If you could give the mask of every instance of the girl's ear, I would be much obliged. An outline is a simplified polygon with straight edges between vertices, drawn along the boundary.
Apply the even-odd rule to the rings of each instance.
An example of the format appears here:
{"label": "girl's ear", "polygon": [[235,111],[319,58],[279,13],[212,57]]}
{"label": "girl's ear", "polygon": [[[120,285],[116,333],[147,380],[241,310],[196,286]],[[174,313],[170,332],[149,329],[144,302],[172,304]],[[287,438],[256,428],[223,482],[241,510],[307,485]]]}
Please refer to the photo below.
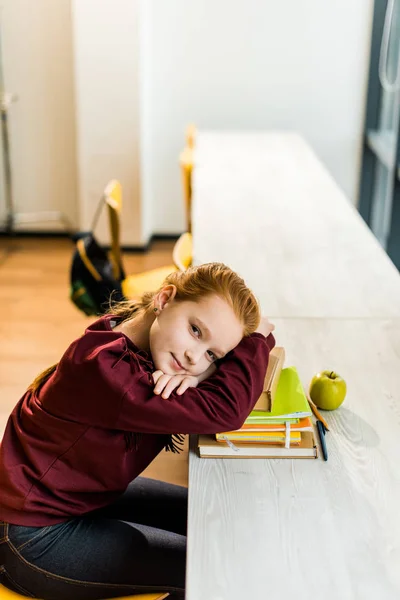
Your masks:
{"label": "girl's ear", "polygon": [[164,287],[157,295],[154,301],[154,306],[160,310],[161,310],[167,306],[169,302],[173,300],[176,294],[177,290],[176,286],[170,284]]}

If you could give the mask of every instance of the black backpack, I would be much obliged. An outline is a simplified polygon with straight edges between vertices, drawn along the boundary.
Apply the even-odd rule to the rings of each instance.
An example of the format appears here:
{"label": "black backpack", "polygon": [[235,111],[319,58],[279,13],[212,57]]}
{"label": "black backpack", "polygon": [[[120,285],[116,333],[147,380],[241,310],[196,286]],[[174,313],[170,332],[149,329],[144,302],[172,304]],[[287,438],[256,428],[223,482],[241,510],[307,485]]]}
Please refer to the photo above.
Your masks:
{"label": "black backpack", "polygon": [[113,265],[107,253],[98,243],[91,232],[74,234],[73,239],[75,246],[70,273],[70,298],[74,304],[88,316],[105,314],[110,306],[110,298],[114,301],[124,300],[121,283],[125,276],[123,266],[119,264],[119,279],[115,279]]}

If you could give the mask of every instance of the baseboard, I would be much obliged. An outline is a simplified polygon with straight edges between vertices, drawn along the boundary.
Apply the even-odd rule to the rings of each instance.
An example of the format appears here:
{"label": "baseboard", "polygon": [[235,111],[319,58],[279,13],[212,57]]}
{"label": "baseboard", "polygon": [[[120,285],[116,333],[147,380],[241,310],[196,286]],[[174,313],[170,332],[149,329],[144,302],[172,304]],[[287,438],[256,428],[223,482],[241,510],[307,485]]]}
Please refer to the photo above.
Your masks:
{"label": "baseboard", "polygon": [[7,231],[0,229],[0,237],[17,238],[68,238],[72,236],[66,231],[43,231],[21,230],[15,231],[11,233]]}
{"label": "baseboard", "polygon": [[[26,238],[70,238],[71,234],[64,231],[48,231],[18,230],[11,233],[4,230],[0,230],[0,237],[8,237],[9,239]],[[153,233],[146,245],[122,245],[121,250],[126,253],[144,253],[149,251],[153,242],[160,241],[175,241],[180,237],[181,233],[161,234]],[[104,245],[105,249],[110,249],[110,246]]]}
{"label": "baseboard", "polygon": [[[125,253],[144,253],[150,251],[152,246],[153,242],[162,241],[177,241],[181,234],[180,232],[176,234],[153,234],[150,238],[147,244],[142,246],[126,245],[122,245],[121,250]],[[111,249],[109,245],[104,246],[107,250]]]}

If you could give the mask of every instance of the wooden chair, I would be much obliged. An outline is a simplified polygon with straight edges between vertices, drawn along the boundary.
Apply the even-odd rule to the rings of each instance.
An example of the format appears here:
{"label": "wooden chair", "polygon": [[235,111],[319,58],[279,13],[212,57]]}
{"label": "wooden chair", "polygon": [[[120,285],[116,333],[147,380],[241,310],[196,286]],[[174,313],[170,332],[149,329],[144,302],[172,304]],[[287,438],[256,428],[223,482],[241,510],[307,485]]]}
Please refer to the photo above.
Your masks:
{"label": "wooden chair", "polygon": [[192,173],[194,166],[194,148],[197,129],[193,123],[187,126],[185,133],[186,145],[184,149],[180,154],[179,161],[181,169],[181,173],[183,192],[187,232],[192,233],[191,213],[192,191]]}
{"label": "wooden chair", "polygon": [[182,271],[186,271],[190,267],[192,263],[193,252],[192,245],[192,237],[191,233],[187,232],[182,234],[175,244],[172,255],[174,264],[178,270]]}
{"label": "wooden chair", "polygon": [[186,143],[187,147],[192,148],[194,148],[197,129],[195,125],[193,124],[189,124],[186,129],[185,133]]}
{"label": "wooden chair", "polygon": [[[113,600],[162,600],[168,597],[170,595],[167,593],[151,593],[149,594],[143,594],[127,596],[115,599]],[[24,596],[12,591],[0,584],[0,600],[26,600],[26,596]]]}
{"label": "wooden chair", "polygon": [[[173,252],[173,259],[174,263],[167,266],[149,270],[142,273],[129,275],[122,282],[122,292],[126,298],[133,298],[142,296],[143,292],[155,291],[160,287],[167,276],[172,272],[178,270],[186,270],[191,263],[192,259],[192,239],[190,234],[184,233],[178,240],[175,245]],[[113,267],[113,274],[118,279],[120,275],[120,271],[122,263],[120,244],[120,217],[122,210],[122,188],[120,183],[116,179],[109,182],[104,191],[104,199],[108,208],[111,238],[111,249],[110,256]]]}
{"label": "wooden chair", "polygon": [[186,146],[180,155],[179,160],[180,163],[183,192],[185,212],[186,222],[186,229],[190,234],[192,231],[191,211],[192,193],[192,182],[193,160],[193,148]]}

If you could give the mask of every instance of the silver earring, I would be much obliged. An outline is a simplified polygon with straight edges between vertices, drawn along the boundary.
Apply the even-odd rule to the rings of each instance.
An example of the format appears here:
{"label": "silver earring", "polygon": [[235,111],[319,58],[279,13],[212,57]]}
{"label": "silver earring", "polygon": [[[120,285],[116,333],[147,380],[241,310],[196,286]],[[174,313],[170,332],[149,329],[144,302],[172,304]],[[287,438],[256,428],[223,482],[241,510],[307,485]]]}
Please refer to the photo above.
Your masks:
{"label": "silver earring", "polygon": [[156,313],[158,310],[158,308],[156,307],[152,310]]}

